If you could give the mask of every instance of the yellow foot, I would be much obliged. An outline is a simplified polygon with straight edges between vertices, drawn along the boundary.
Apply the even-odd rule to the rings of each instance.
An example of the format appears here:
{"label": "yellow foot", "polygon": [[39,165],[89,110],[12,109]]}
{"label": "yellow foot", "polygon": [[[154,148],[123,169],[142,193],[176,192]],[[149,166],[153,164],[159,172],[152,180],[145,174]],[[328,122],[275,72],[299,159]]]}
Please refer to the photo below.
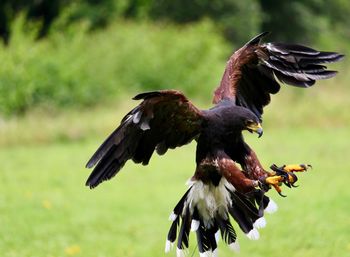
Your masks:
{"label": "yellow foot", "polygon": [[295,183],[298,179],[294,172],[302,172],[307,170],[313,166],[309,165],[302,164],[296,165],[284,165],[280,167],[279,167],[275,164],[270,167],[272,171],[269,176],[265,179],[265,183],[269,185],[274,187],[277,192],[282,196],[283,196],[281,187],[282,183],[291,188],[292,187],[296,187]]}
{"label": "yellow foot", "polygon": [[306,171],[310,168],[312,168],[312,166],[308,164],[293,164],[291,165],[285,165],[281,167],[284,171],[289,172],[302,172]]}
{"label": "yellow foot", "polygon": [[277,192],[282,196],[285,196],[281,193],[282,191],[281,186],[285,179],[284,177],[277,175],[273,176],[271,176],[266,178],[265,181],[265,183],[269,185],[274,187]]}
{"label": "yellow foot", "polygon": [[284,180],[285,179],[281,176],[269,176],[271,177],[267,177],[265,180],[265,182],[271,185],[277,185],[281,184]]}

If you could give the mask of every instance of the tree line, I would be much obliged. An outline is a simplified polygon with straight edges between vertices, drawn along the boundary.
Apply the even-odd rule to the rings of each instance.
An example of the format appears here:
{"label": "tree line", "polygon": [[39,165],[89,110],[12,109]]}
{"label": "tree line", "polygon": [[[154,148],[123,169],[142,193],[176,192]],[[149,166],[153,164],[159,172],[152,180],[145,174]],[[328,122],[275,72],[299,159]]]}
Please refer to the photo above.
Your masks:
{"label": "tree line", "polygon": [[137,20],[147,20],[169,22],[180,24],[184,24],[198,21],[202,19],[211,19],[228,40],[235,43],[242,43],[254,34],[263,31],[274,31],[273,39],[292,41],[296,39],[306,42],[313,41],[319,33],[326,31],[334,31],[344,37],[350,37],[350,22],[348,18],[350,11],[350,1],[346,0],[293,0],[247,0],[243,1],[239,0],[178,0],[174,1],[164,0],[19,0],[15,1],[9,0],[1,0],[0,5],[0,36],[6,44],[10,42],[11,34],[11,24],[18,14],[24,12],[28,21],[33,21],[41,24],[36,38],[41,39],[49,34],[55,20],[59,18],[62,13],[67,12],[66,25],[82,20],[88,20],[91,30],[103,28],[117,18]]}

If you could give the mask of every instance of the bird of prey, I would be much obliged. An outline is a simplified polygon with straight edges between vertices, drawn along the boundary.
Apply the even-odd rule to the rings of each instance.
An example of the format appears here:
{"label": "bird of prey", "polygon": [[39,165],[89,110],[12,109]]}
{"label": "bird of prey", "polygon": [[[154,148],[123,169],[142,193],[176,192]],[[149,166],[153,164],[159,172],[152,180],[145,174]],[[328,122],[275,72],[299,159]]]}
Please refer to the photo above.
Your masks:
{"label": "bird of prey", "polygon": [[308,165],[286,165],[279,167],[273,164],[270,170],[263,169],[255,153],[244,140],[242,131],[256,132],[260,136],[264,133],[261,125],[264,106],[269,104],[271,95],[279,92],[281,83],[302,88],[312,87],[316,80],[331,78],[336,75],[336,71],[329,71],[324,64],[341,60],[343,55],[333,52],[323,52],[302,45],[281,43],[260,43],[266,32],[255,37],[234,53],[228,61],[220,84],[214,94],[213,107],[207,110],[200,110],[189,101],[181,91],[171,90],[162,90],[138,94],[133,99],[142,101],[123,118],[118,128],[110,134],[87,163],[86,168],[94,168],[85,185],[93,188],[116,175],[129,159],[147,166],[154,151],[161,155],[165,154],[167,150],[182,146],[194,140],[197,142],[196,155],[196,168],[193,176],[188,182],[189,188],[174,209],[170,217],[172,223],[166,241],[165,251],[168,252],[176,241],[177,256],[184,256],[189,244],[189,232],[194,231],[197,237],[197,244],[200,256],[216,256],[218,235],[232,250],[239,251],[239,246],[236,237],[236,233],[230,221],[232,217],[248,238],[255,240],[259,238],[258,229],[265,226],[264,213],[274,212],[278,206],[265,194],[272,186],[281,194],[281,183],[292,187],[297,179],[295,172],[307,170]]}

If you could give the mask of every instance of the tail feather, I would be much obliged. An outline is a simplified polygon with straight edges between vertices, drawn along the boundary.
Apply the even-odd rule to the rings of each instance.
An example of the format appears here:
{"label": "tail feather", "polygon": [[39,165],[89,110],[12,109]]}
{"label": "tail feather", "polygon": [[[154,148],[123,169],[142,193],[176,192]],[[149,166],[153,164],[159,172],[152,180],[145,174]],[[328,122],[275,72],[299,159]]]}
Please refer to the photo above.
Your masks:
{"label": "tail feather", "polygon": [[229,212],[230,214],[238,224],[242,231],[247,234],[253,229],[253,223],[251,219],[246,216],[245,216],[244,212],[238,207],[236,206],[232,206],[229,208]]}
{"label": "tail feather", "polygon": [[177,248],[179,249],[183,249],[188,248],[189,244],[189,235],[191,223],[191,217],[190,212],[188,207],[187,206],[184,215],[182,216],[182,220],[180,229],[179,231]]}
{"label": "tail feather", "polygon": [[187,199],[187,196],[191,190],[191,188],[189,188],[183,196],[175,207],[173,213],[176,215],[180,215],[183,211],[186,199]]}
{"label": "tail feather", "polygon": [[[231,196],[234,204],[231,206],[235,206],[238,208],[243,212],[245,216],[249,217],[253,222],[262,216],[259,214],[259,210],[255,204],[254,199],[250,196],[242,194],[236,191],[231,193]],[[248,198],[249,196],[250,198],[250,199]]]}
{"label": "tail feather", "polygon": [[208,233],[203,221],[201,219],[200,224],[198,229],[196,232],[197,239],[198,249],[200,253],[204,253],[210,251],[211,248],[210,247],[211,245],[209,239]]}
{"label": "tail feather", "polygon": [[216,239],[215,234],[218,229],[217,225],[214,226],[210,229],[207,230],[207,236],[210,246],[210,252],[213,253],[217,251],[217,243]]}
{"label": "tail feather", "polygon": [[170,244],[172,244],[176,241],[177,233],[177,229],[179,225],[180,221],[179,217],[177,217],[173,222],[168,233],[167,240]]}
{"label": "tail feather", "polygon": [[268,205],[270,201],[270,198],[266,196],[264,191],[260,190],[255,190],[253,197],[254,197],[254,200],[259,209],[259,216],[262,217],[263,217],[264,213],[264,211]]}
{"label": "tail feather", "polygon": [[276,209],[271,200],[260,189],[250,194],[242,194],[237,192],[223,177],[217,187],[211,184],[205,184],[201,181],[194,181],[175,207],[171,216],[172,223],[167,237],[166,252],[168,252],[177,239],[177,257],[182,256],[189,246],[189,236],[190,230],[196,233],[198,249],[201,256],[217,256],[217,241],[215,235],[219,231],[224,242],[234,251],[239,251],[239,245],[237,241],[237,235],[235,230],[231,223],[229,215],[236,221],[243,232],[251,239],[255,240],[259,238],[259,233],[257,229],[264,227],[266,222],[263,217],[265,209]]}
{"label": "tail feather", "polygon": [[222,239],[223,239],[225,243],[229,245],[235,242],[237,237],[236,233],[232,225],[229,220],[230,219],[226,219],[226,220],[219,217],[217,217],[217,222],[221,233]]}

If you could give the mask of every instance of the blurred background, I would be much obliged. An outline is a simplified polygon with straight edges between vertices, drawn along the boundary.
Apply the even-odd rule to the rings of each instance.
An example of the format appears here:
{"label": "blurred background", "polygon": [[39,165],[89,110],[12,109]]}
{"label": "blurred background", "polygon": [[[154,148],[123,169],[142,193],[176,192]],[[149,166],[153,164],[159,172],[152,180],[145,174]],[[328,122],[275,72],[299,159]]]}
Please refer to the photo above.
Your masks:
{"label": "blurred background", "polygon": [[[90,170],[84,169],[85,163],[103,140],[118,124],[120,120],[136,103],[129,98],[142,91],[172,88],[182,90],[200,108],[210,108],[213,89],[218,85],[228,57],[251,37],[263,31],[272,31],[265,41],[283,41],[306,44],[322,50],[350,54],[350,1],[346,0],[279,0],[195,0],[191,1],[141,0],[1,0],[0,5],[0,180],[0,256],[12,257],[103,256],[164,256],[163,249],[170,222],[166,219],[186,189],[184,183],[194,171],[194,144],[170,152],[163,157],[154,156],[149,166],[143,167],[128,163],[118,177],[92,191],[83,186]],[[336,256],[350,256],[350,192],[347,181],[349,177],[350,137],[349,62],[345,60],[330,67],[340,71],[336,78],[318,82],[316,86],[306,90],[285,86],[264,111],[264,137],[258,140],[254,136],[245,135],[266,168],[272,164],[311,163],[315,167],[310,173],[300,175],[300,188],[284,191],[289,196],[284,200],[273,191],[268,193],[280,206],[279,212],[267,218],[268,227],[261,231],[261,239],[257,242],[250,242],[242,233],[238,232],[241,248],[240,256]],[[222,243],[220,256],[234,256]],[[191,237],[190,257],[195,250],[195,237]],[[167,256],[175,256],[174,250]]]}

